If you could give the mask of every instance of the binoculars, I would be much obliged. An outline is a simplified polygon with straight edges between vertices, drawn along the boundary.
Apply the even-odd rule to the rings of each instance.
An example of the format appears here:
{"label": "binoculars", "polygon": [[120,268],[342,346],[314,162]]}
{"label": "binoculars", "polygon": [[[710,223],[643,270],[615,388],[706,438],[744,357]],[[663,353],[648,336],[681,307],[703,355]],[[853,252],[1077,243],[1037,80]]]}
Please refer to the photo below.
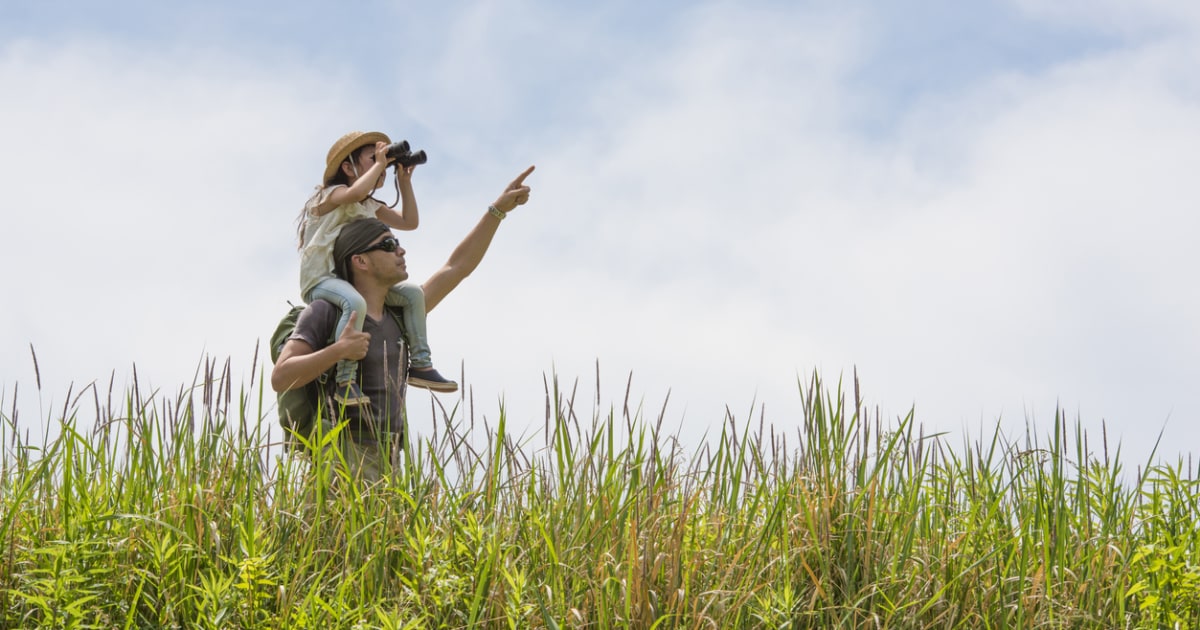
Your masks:
{"label": "binoculars", "polygon": [[427,163],[427,156],[425,150],[419,150],[415,152],[411,151],[409,143],[405,140],[389,144],[386,150],[387,159],[394,160],[393,164],[399,168],[407,168],[411,166]]}

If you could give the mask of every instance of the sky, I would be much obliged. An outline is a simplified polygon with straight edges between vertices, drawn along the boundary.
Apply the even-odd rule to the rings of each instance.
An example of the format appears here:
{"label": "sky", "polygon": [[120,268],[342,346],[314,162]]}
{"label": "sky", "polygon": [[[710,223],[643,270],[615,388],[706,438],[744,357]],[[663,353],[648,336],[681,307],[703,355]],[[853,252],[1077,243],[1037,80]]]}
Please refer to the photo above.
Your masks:
{"label": "sky", "polygon": [[[401,236],[413,280],[428,278],[511,179],[532,163],[532,199],[504,222],[482,266],[430,315],[435,366],[460,380],[474,416],[494,424],[503,405],[510,431],[532,433],[544,425],[546,380],[577,388],[578,407],[621,408],[625,393],[690,447],[714,437],[727,413],[793,434],[801,424],[801,388],[817,373],[830,390],[859,378],[865,402],[893,424],[910,412],[927,433],[944,432],[951,444],[990,438],[997,425],[1012,442],[1050,433],[1058,409],[1097,445],[1103,433],[1131,465],[1146,460],[1161,434],[1158,455],[1170,460],[1195,454],[1200,436],[1200,301],[1197,290],[1200,178],[1200,5],[1190,0],[1006,0],[654,2],[292,2],[43,0],[0,3],[0,170],[5,206],[0,219],[0,257],[8,284],[0,314],[0,408],[34,433],[87,383],[139,388],[171,396],[192,383],[201,364],[228,362],[236,381],[257,388],[268,335],[299,293],[294,219],[318,182],[330,144],[349,130],[381,130],[430,154],[414,176],[422,226]],[[429,435],[431,394],[415,390],[409,404],[415,433]]]}

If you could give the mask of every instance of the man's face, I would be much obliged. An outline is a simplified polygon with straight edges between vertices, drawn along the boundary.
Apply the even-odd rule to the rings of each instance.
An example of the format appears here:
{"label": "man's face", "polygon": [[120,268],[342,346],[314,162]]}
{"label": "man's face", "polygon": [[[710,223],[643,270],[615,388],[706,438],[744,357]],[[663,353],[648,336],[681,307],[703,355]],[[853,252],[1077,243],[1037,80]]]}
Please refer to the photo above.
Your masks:
{"label": "man's face", "polygon": [[405,257],[405,251],[391,233],[384,233],[373,241],[366,252],[359,254],[366,263],[365,275],[387,286],[393,285],[408,278]]}

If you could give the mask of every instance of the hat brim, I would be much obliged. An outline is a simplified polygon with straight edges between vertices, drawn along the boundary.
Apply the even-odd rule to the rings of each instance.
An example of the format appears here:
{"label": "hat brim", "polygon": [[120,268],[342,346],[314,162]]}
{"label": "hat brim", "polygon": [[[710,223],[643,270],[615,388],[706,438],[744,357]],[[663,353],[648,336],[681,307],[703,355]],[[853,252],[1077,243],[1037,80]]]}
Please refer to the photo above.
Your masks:
{"label": "hat brim", "polygon": [[354,151],[361,147],[374,144],[380,141],[391,144],[388,136],[381,132],[363,132],[348,134],[339,140],[327,158],[327,164],[322,181],[327,182],[336,174],[341,165],[350,155]]}

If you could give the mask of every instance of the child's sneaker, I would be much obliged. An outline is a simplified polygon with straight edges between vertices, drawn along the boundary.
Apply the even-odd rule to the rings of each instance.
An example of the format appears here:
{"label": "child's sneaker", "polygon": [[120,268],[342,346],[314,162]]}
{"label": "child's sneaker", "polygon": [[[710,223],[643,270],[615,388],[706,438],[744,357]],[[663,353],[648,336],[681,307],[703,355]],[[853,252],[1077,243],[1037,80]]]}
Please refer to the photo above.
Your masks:
{"label": "child's sneaker", "polygon": [[361,390],[359,386],[356,382],[351,381],[347,383],[340,383],[335,387],[334,399],[338,404],[346,406],[370,406],[370,400]]}
{"label": "child's sneaker", "polygon": [[435,368],[430,367],[428,368],[416,368],[410,369],[407,380],[408,384],[417,387],[439,392],[454,392],[458,390],[458,384],[454,381],[449,380],[444,378]]}

